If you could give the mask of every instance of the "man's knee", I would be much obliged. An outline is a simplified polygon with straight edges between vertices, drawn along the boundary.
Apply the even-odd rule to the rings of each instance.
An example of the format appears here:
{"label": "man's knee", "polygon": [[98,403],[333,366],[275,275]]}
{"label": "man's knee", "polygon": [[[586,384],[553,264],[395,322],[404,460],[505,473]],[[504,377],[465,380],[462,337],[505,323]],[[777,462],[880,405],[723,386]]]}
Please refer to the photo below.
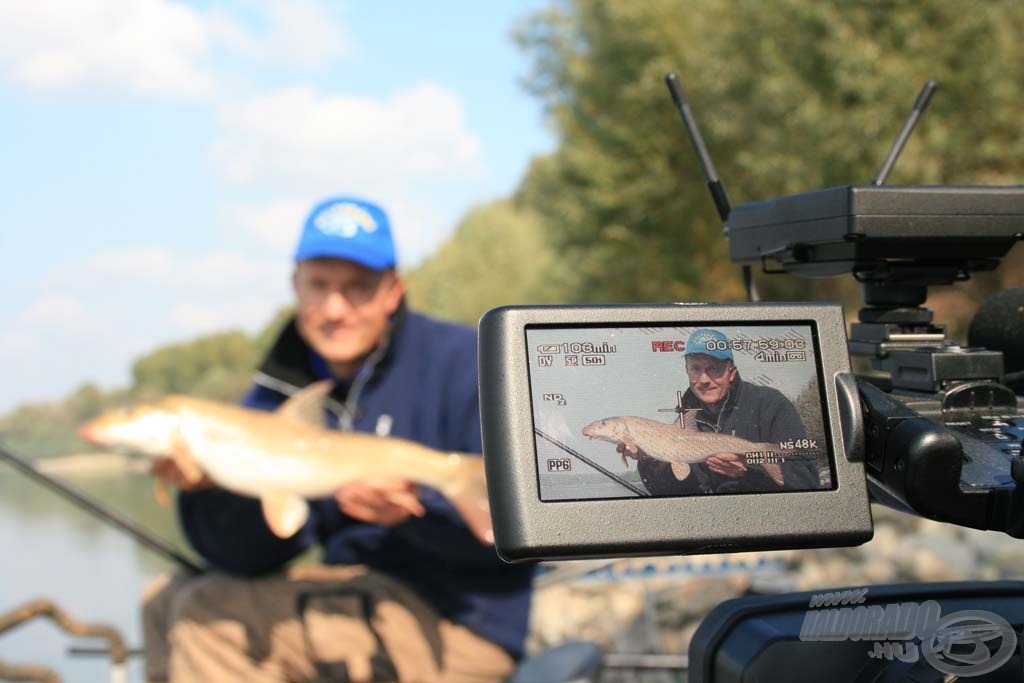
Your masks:
{"label": "man's knee", "polygon": [[172,600],[170,614],[170,641],[174,649],[186,643],[203,648],[217,643],[236,648],[244,648],[253,658],[262,658],[268,654],[273,633],[284,623],[295,621],[295,600],[293,592],[287,581],[280,577],[270,577],[254,579],[211,573],[190,580],[177,591]]}
{"label": "man's knee", "polygon": [[236,585],[240,580],[214,574],[194,578],[180,586],[171,599],[169,614],[168,641],[172,660],[180,667],[182,662],[188,662],[190,666],[203,666],[208,653],[215,652],[223,653],[227,648],[233,652],[259,651],[259,639],[253,638],[247,625],[240,617],[244,611],[244,606],[239,605],[240,594]]}
{"label": "man's knee", "polygon": [[239,609],[239,601],[245,598],[245,591],[240,589],[240,584],[246,583],[243,579],[217,574],[206,574],[179,584],[170,597],[169,606],[170,622],[176,624],[183,621],[198,622],[228,618]]}
{"label": "man's knee", "polygon": [[140,600],[143,623],[163,631],[168,627],[173,604],[178,594],[192,577],[188,575],[173,573],[166,573],[158,576],[143,588]]}
{"label": "man's knee", "polygon": [[141,608],[143,648],[147,681],[168,681],[168,667],[169,651],[167,642],[172,625],[171,618],[172,605],[180,589],[191,579],[190,575],[166,573],[157,577],[144,588],[141,597]]}

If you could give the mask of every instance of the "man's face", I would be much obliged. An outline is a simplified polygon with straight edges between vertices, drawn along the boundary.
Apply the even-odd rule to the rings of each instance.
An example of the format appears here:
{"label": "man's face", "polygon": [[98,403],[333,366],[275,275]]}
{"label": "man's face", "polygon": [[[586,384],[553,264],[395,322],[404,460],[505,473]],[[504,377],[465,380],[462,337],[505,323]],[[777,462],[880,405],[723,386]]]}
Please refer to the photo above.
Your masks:
{"label": "man's face", "polygon": [[703,354],[693,354],[686,357],[685,364],[691,388],[698,399],[707,404],[716,404],[725,397],[731,384],[736,377],[737,371],[735,366],[731,360],[719,359]]}
{"label": "man's face", "polygon": [[380,343],[388,328],[390,316],[396,312],[404,291],[403,283],[393,270],[375,271],[353,262],[339,259],[315,259],[299,262],[293,276],[293,287],[297,297],[297,327],[302,336],[335,370],[352,371]]}

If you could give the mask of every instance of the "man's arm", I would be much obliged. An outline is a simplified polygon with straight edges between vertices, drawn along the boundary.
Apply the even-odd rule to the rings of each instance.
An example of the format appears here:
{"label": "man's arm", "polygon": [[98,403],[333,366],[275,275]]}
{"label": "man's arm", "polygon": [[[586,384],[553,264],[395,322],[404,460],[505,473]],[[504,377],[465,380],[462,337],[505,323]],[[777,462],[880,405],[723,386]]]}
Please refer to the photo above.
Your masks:
{"label": "man's arm", "polygon": [[178,497],[178,510],[185,535],[195,550],[212,565],[226,572],[248,576],[254,576],[274,571],[304,551],[315,542],[314,522],[309,522],[292,538],[280,539],[270,531],[263,519],[262,509],[259,501],[216,488],[195,491],[182,491]]}
{"label": "man's arm", "polygon": [[177,503],[180,520],[187,540],[200,555],[215,567],[230,573],[245,575],[257,575],[273,571],[305,550],[314,541],[312,524],[291,539],[281,539],[271,532],[265,523],[260,502],[254,499],[240,496],[219,488],[204,475],[199,481],[190,480],[170,457],[156,460],[151,470],[154,476],[180,490]]}
{"label": "man's arm", "polygon": [[690,474],[685,480],[678,480],[671,469],[671,464],[651,458],[638,449],[637,455],[637,468],[644,486],[654,496],[672,496],[695,495],[704,493],[703,484],[704,477],[701,465],[691,465]]}
{"label": "man's arm", "polygon": [[493,545],[482,543],[468,529],[458,512],[442,494],[433,488],[420,487],[420,500],[428,512],[422,517],[412,517],[407,522],[395,527],[395,533],[422,552],[441,557],[455,564],[479,567],[492,567],[502,564]]}
{"label": "man's arm", "polygon": [[[493,545],[481,543],[469,530],[461,516],[450,502],[434,488],[419,486],[418,493],[426,514],[411,517],[404,523],[395,527],[395,533],[422,552],[444,558],[452,563],[469,566],[493,567],[500,562]],[[448,378],[439,397],[444,403],[443,422],[447,449],[465,453],[482,453],[482,448],[477,377],[477,349],[475,333],[459,333],[449,346],[445,355],[444,376]]]}

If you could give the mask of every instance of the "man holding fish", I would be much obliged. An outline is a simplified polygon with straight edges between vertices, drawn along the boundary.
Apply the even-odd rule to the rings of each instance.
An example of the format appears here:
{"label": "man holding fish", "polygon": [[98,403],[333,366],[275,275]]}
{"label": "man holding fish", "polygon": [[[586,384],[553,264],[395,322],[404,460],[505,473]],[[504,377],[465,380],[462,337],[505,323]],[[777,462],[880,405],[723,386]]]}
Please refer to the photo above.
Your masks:
{"label": "man holding fish", "polygon": [[[699,440],[712,445],[721,441],[720,451],[702,446],[705,452],[698,452],[695,442],[692,456],[666,449],[666,454],[649,453],[631,439],[619,440],[617,451],[638,460],[638,471],[646,488],[654,495],[664,496],[816,489],[820,483],[814,460],[789,459],[781,463],[748,465],[740,448],[734,447],[728,450],[730,438],[745,448],[764,451],[777,450],[779,442],[806,437],[805,428],[795,407],[781,392],[770,387],[754,385],[741,379],[727,338],[721,331],[707,328],[694,331],[687,342],[683,360],[689,385],[682,398],[680,425],[695,437],[688,439],[674,434],[673,440],[683,446]],[[596,425],[586,428],[591,432],[601,431]]]}
{"label": "man holding fish", "polygon": [[[143,612],[149,680],[274,682],[319,680],[498,681],[508,677],[522,652],[528,616],[532,568],[502,564],[491,545],[485,503],[474,512],[461,494],[474,487],[480,459],[457,454],[480,453],[475,333],[469,328],[440,322],[406,310],[387,215],[375,204],[344,196],[318,204],[307,219],[295,255],[296,315],[281,334],[258,371],[243,406],[284,413],[282,420],[310,414],[307,394],[318,394],[317,413],[334,428],[388,437],[334,442],[313,432],[289,443],[296,462],[279,470],[280,487],[247,488],[240,477],[203,468],[199,452],[212,444],[241,458],[267,449],[277,436],[252,437],[233,424],[249,424],[232,416],[205,430],[179,410],[170,453],[153,465],[156,476],[181,488],[178,506],[186,537],[214,570],[199,577],[178,577],[153,587]],[[316,491],[314,480],[284,492],[284,481],[302,475],[333,487],[323,470],[305,469],[317,448],[350,468],[335,491],[296,505],[295,491]],[[279,571],[286,563],[319,544],[324,564]],[[447,466],[467,474],[454,486],[445,488]],[[251,446],[227,446],[237,433]]]}

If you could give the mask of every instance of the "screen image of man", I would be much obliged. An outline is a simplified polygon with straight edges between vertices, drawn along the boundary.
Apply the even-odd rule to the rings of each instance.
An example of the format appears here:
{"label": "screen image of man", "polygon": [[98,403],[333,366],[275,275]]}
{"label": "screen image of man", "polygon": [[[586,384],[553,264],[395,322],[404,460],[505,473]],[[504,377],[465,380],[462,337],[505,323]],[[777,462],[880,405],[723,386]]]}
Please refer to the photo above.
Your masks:
{"label": "screen image of man", "polygon": [[[683,358],[688,385],[678,409],[695,414],[697,428],[701,431],[735,436],[756,443],[778,443],[806,437],[805,428],[795,407],[780,391],[771,387],[755,385],[741,378],[727,336],[718,330],[705,328],[694,331],[687,342]],[[819,488],[819,476],[814,460],[790,458],[781,464],[783,483],[778,485],[760,465],[748,464],[742,453],[718,453],[708,456],[704,462],[692,465],[690,475],[681,481],[675,477],[668,462],[655,460],[642,452],[632,453],[623,444],[617,450],[638,460],[638,470],[645,486],[652,495],[663,496],[804,490]]]}

